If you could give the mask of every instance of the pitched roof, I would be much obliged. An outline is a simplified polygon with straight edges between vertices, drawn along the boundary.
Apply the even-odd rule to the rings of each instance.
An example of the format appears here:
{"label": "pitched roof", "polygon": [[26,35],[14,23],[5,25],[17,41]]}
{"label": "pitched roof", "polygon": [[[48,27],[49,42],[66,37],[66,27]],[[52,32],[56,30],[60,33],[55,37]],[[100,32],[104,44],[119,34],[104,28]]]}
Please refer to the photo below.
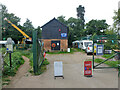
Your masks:
{"label": "pitched roof", "polygon": [[59,23],[67,28],[69,28],[67,26],[58,20],[54,17],[54,18],[42,26],[40,27],[42,28],[46,26],[48,24],[54,20],[55,20]]}

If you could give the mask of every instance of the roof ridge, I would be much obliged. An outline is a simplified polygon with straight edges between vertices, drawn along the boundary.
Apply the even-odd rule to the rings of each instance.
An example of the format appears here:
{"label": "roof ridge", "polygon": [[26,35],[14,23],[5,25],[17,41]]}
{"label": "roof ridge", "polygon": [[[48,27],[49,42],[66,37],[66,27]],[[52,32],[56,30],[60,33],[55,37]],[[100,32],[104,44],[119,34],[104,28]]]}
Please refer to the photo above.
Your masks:
{"label": "roof ridge", "polygon": [[67,27],[67,26],[58,20],[54,17],[53,19],[52,19],[42,26],[40,27],[42,28],[52,21],[55,20],[62,25],[66,27]]}

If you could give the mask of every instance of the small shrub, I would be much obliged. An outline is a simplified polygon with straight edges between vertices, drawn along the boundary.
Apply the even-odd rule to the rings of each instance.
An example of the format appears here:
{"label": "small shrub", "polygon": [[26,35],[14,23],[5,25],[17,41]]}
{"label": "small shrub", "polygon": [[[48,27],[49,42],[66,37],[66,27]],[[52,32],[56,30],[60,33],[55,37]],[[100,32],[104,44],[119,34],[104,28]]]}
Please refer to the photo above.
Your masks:
{"label": "small shrub", "polygon": [[46,60],[48,59],[45,59],[42,64],[42,65],[46,65],[51,64]]}

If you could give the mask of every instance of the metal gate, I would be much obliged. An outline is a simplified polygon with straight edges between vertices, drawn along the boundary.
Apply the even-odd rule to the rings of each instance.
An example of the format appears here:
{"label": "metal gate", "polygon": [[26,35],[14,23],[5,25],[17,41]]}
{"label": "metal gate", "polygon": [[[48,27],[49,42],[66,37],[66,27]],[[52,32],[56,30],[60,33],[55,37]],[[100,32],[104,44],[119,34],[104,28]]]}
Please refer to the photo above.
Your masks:
{"label": "metal gate", "polygon": [[[98,35],[100,36],[95,35],[94,37],[93,35],[93,52],[94,50],[94,44],[97,40],[101,40],[100,44],[102,44],[102,39],[103,41],[106,36],[106,39],[112,42],[114,41],[114,42],[118,43],[118,40],[116,35]],[[94,65],[94,51],[93,54],[93,69],[98,69],[111,68],[119,68],[117,67],[97,67],[100,65],[104,63],[117,55],[119,55],[120,53],[119,52],[115,52],[114,56],[113,54],[110,58],[108,58],[102,62],[101,62],[96,65]],[[118,49],[120,49],[119,47]],[[104,37],[104,38],[103,39],[103,37]]]}
{"label": "metal gate", "polygon": [[51,50],[60,50],[60,41],[51,41]]}
{"label": "metal gate", "polygon": [[43,52],[44,54],[43,48],[43,44],[40,39],[38,39],[37,35],[37,31],[33,31],[33,67],[34,73],[36,73],[40,70],[40,66],[41,66],[44,60],[44,59]]}

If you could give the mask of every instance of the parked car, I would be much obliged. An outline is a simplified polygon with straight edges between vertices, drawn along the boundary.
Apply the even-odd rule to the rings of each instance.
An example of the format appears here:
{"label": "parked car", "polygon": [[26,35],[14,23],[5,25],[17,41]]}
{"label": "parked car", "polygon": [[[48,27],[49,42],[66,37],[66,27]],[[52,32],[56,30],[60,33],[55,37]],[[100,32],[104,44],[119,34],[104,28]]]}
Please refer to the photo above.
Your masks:
{"label": "parked car", "polygon": [[80,43],[79,46],[79,48],[85,50],[89,44],[93,44],[93,41],[91,40],[82,40],[78,43]]}
{"label": "parked car", "polygon": [[86,47],[86,50],[85,50],[87,54],[87,55],[91,53],[93,53],[93,46],[94,45],[90,44]]}
{"label": "parked car", "polygon": [[[88,44],[85,51],[86,51],[87,54],[92,53],[93,53],[93,44]],[[94,54],[96,54],[96,51],[97,45],[98,44],[94,43]]]}
{"label": "parked car", "polygon": [[81,41],[76,40],[78,41],[74,41],[73,40],[72,45],[74,48],[79,48],[79,42]]}

